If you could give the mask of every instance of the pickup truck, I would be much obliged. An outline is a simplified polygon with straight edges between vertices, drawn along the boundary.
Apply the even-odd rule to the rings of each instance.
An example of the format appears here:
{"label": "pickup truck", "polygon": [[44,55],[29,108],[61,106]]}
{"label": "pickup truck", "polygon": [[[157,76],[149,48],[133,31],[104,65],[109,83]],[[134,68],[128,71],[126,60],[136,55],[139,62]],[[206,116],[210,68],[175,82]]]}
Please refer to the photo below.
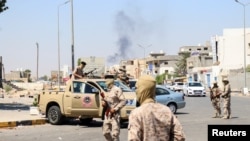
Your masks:
{"label": "pickup truck", "polygon": [[[40,113],[44,114],[48,120],[49,124],[56,125],[62,124],[63,119],[68,118],[75,118],[85,123],[91,122],[93,118],[104,118],[104,112],[103,108],[101,104],[101,93],[107,94],[107,87],[105,83],[105,79],[81,79],[77,80],[70,80],[66,85],[65,89],[62,91],[55,91],[45,90],[41,92],[38,96],[38,105]],[[136,106],[136,94],[130,88],[123,84],[119,81],[115,81],[115,85],[121,88],[126,99],[126,105],[120,110],[121,118],[121,122],[127,121],[130,113]]]}
{"label": "pickup truck", "polygon": [[169,89],[176,92],[178,91],[179,92],[183,91],[183,87],[184,83],[182,82],[174,82],[170,87],[169,85]]}

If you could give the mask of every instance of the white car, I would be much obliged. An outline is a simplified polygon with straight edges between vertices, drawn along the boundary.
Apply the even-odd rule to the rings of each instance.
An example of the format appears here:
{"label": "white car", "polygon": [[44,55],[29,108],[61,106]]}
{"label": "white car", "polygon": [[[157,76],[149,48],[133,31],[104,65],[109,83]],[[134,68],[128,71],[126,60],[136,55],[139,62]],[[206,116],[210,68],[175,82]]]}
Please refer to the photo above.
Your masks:
{"label": "white car", "polygon": [[205,98],[206,94],[206,90],[204,86],[203,87],[202,83],[198,82],[188,82],[184,84],[183,87],[183,94],[186,96],[204,96]]}
{"label": "white car", "polygon": [[184,89],[183,88],[184,83],[182,82],[174,82],[173,85],[170,86],[169,89],[176,92],[180,92]]}

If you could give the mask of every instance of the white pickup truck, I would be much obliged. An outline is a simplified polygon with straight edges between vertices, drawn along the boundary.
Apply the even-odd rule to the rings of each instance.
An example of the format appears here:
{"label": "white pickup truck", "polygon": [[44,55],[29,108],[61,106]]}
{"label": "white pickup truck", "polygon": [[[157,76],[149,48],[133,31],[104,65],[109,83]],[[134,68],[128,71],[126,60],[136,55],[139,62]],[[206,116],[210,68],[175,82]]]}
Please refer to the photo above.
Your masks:
{"label": "white pickup truck", "polygon": [[169,89],[176,92],[176,91],[180,92],[183,91],[183,87],[184,83],[182,82],[174,82],[170,87],[169,85]]}

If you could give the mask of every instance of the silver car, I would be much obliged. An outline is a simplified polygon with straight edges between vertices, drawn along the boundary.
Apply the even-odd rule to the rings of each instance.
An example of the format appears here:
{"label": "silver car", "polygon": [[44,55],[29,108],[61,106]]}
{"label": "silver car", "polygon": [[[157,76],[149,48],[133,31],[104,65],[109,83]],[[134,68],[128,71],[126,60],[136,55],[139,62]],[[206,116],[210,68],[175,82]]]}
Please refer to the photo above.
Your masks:
{"label": "silver car", "polygon": [[156,88],[156,100],[157,102],[165,105],[169,107],[173,113],[176,113],[178,108],[179,109],[184,108],[186,104],[184,97],[185,96],[181,93],[177,92],[175,92],[169,89],[164,86],[160,85],[157,85]]}

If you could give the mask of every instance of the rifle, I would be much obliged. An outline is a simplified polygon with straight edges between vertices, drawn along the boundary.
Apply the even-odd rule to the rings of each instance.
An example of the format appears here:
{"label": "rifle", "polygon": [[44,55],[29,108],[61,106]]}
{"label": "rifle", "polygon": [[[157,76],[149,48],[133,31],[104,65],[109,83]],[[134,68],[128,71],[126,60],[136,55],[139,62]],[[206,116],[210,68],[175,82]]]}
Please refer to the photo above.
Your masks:
{"label": "rifle", "polygon": [[94,69],[86,73],[83,74],[86,76],[91,73],[93,73],[93,71],[94,71],[98,68],[94,68]]}
{"label": "rifle", "polygon": [[[104,99],[105,97],[104,93],[103,92],[100,94],[106,104],[106,105],[103,109],[103,114],[105,111],[105,114],[108,118],[109,113],[110,114],[110,118],[113,117],[113,113],[110,113],[111,107],[109,103],[109,102]],[[104,120],[104,117],[103,118]]]}
{"label": "rifle", "polygon": [[210,93],[210,98],[211,102],[214,97],[213,96],[213,92],[211,87],[209,87]]}

